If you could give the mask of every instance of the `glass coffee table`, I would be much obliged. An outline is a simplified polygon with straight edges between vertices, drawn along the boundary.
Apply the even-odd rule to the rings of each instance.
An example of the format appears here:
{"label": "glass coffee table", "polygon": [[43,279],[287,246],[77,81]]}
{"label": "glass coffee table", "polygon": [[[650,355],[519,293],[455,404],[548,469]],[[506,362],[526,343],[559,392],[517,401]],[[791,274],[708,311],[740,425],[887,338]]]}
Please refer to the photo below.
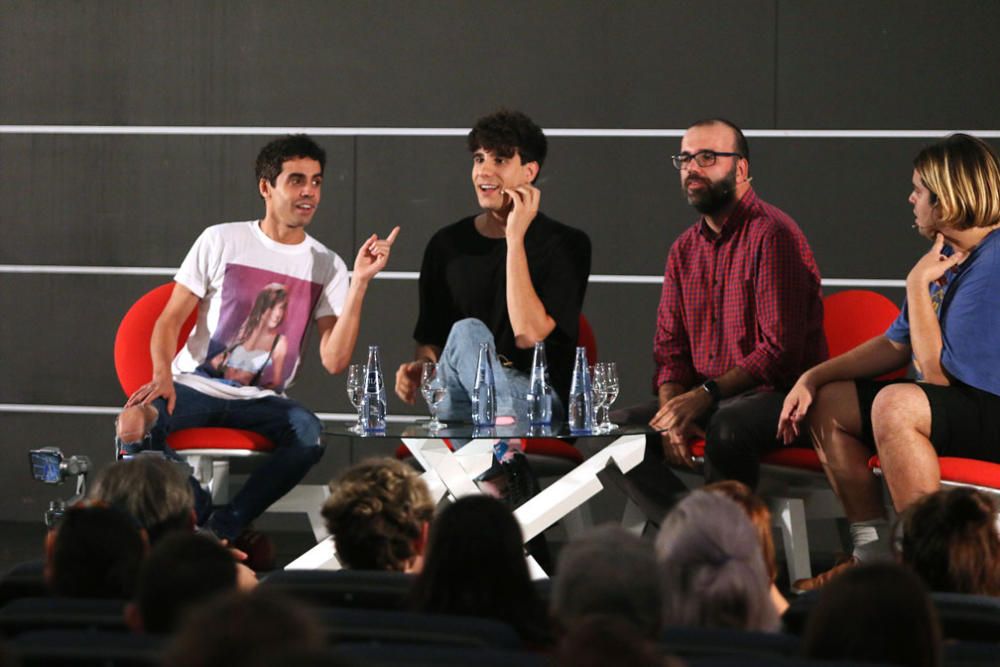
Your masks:
{"label": "glass coffee table", "polygon": [[[624,426],[607,433],[571,433],[563,423],[541,428],[530,428],[526,425],[499,426],[489,429],[478,428],[468,424],[446,424],[445,428],[429,431],[424,420],[411,423],[390,422],[385,430],[360,436],[350,431],[353,422],[327,423],[323,434],[328,437],[353,437],[362,439],[385,438],[401,440],[425,471],[422,476],[436,501],[481,493],[474,480],[492,466],[493,445],[501,439],[520,438],[580,439],[589,438],[612,439],[609,443],[516,509],[513,513],[521,525],[524,541],[529,540],[540,534],[601,491],[605,486],[597,475],[610,467],[623,475],[642,461],[645,449],[645,435],[652,431],[645,425]],[[332,537],[328,537],[288,565],[285,569],[341,569],[336,557]],[[448,440],[469,441],[454,452],[447,445]]]}

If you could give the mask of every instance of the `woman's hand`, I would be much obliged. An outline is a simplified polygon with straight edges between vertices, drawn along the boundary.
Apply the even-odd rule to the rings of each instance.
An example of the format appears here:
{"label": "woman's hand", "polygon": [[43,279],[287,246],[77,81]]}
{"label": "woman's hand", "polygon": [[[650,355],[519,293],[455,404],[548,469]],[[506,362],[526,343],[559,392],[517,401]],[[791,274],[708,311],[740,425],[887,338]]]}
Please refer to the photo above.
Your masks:
{"label": "woman's hand", "polygon": [[805,418],[809,408],[813,402],[818,388],[809,379],[808,374],[803,374],[786,396],[779,419],[776,437],[782,440],[785,445],[789,445],[800,436],[800,422]]}
{"label": "woman's hand", "polygon": [[913,267],[907,277],[907,284],[923,288],[942,278],[947,271],[967,259],[968,253],[956,250],[949,256],[943,254],[944,236],[939,231],[935,236],[934,242],[931,248]]}

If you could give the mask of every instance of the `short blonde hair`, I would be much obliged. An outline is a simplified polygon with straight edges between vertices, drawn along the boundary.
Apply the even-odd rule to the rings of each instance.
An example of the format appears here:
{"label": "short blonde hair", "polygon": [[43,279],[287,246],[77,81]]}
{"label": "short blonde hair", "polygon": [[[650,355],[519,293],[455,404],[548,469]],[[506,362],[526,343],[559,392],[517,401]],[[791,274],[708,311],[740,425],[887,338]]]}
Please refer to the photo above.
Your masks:
{"label": "short blonde hair", "polygon": [[990,145],[978,138],[965,134],[957,133],[923,149],[914,160],[914,167],[925,185],[936,198],[936,202],[942,222],[951,227],[961,230],[977,227],[989,227],[1000,223],[1000,158]]}

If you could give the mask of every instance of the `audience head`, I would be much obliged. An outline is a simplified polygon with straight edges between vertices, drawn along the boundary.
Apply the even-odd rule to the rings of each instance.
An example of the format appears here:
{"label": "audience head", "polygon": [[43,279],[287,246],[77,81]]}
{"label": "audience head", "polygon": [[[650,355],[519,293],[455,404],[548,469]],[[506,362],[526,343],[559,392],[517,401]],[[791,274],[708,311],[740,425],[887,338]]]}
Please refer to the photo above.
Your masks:
{"label": "audience head", "polygon": [[415,571],[419,569],[428,525],[433,517],[434,504],[424,482],[412,468],[394,459],[385,458],[364,461],[348,469],[330,484],[331,494],[321,509],[329,532],[333,535],[338,557],[345,566],[352,569]]}
{"label": "audience head", "polygon": [[921,577],[930,590],[935,591],[994,596],[1000,596],[1000,536],[996,526],[997,503],[992,497],[972,488],[960,487],[927,495],[908,508],[901,518],[902,536],[900,547],[900,559]]}
{"label": "audience head", "polygon": [[195,524],[194,498],[189,475],[184,464],[169,460],[158,453],[146,452],[126,460],[116,462],[103,470],[90,490],[89,498],[126,512],[146,530],[151,544],[155,544],[162,536],[174,532],[193,532]]}
{"label": "audience head", "polygon": [[803,638],[803,649],[806,656],[814,659],[885,663],[920,667],[935,667],[941,664],[941,632],[933,605],[919,578],[902,566],[890,563],[875,563],[847,570],[820,590],[818,602],[808,617]]}
{"label": "audience head", "polygon": [[706,485],[704,490],[720,494],[733,500],[747,514],[757,533],[770,583],[774,583],[777,575],[776,553],[771,528],[771,514],[767,504],[746,485],[736,480],[727,480]]}
{"label": "audience head", "polygon": [[545,160],[547,152],[547,140],[541,128],[522,112],[502,109],[496,112],[478,119],[468,136],[467,143],[468,150],[473,153],[479,150],[488,151],[499,157],[510,158],[518,155],[523,166],[533,162],[537,164],[535,179]]}
{"label": "audience head", "polygon": [[547,639],[547,616],[530,578],[525,558],[520,528],[510,510],[500,501],[488,496],[466,496],[446,507],[437,517],[431,527],[423,571],[417,577],[412,591],[413,607],[418,611],[494,618],[512,625],[526,641],[541,643]]}
{"label": "audience head", "polygon": [[990,227],[1000,222],[1000,159],[994,149],[987,143],[970,135],[957,133],[921,150],[914,160],[915,170],[931,194],[931,200],[941,225],[960,230],[976,227]]}
{"label": "audience head", "polygon": [[253,660],[258,660],[257,664],[281,664],[276,661],[260,663],[263,656],[278,655],[288,651],[308,651],[322,649],[325,639],[322,629],[317,620],[302,606],[273,592],[258,589],[251,593],[239,592],[226,593],[211,600],[196,609],[185,619],[166,653],[164,663],[168,667],[243,667]]}
{"label": "audience head", "polygon": [[610,616],[592,615],[581,619],[567,630],[556,647],[554,664],[560,667],[602,667],[616,664],[634,667],[669,667],[678,663],[663,656],[661,647],[654,641],[640,633],[634,624],[616,615]]}
{"label": "audience head", "polygon": [[668,625],[682,625],[770,631],[778,628],[778,617],[769,595],[770,586],[756,531],[744,512],[733,500],[716,493],[700,490],[693,492],[678,503],[666,517],[656,540],[655,546],[663,582],[664,614],[663,622]]}
{"label": "audience head", "polygon": [[568,631],[590,616],[617,619],[631,626],[634,634],[650,639],[657,639],[661,627],[662,601],[658,568],[651,544],[617,526],[608,525],[594,529],[565,546],[560,554],[552,587],[550,606],[551,617],[561,631]]}
{"label": "audience head", "polygon": [[139,569],[148,549],[146,537],[132,518],[120,510],[97,504],[81,504],[67,510],[61,521],[46,537],[46,555],[45,578],[52,592],[57,596],[124,599],[132,597]]}
{"label": "audience head", "polygon": [[256,159],[255,172],[257,181],[266,180],[271,186],[275,186],[277,178],[282,172],[284,162],[300,158],[306,158],[314,160],[319,163],[321,171],[325,169],[326,153],[312,138],[304,134],[295,134],[274,139],[261,149]]}
{"label": "audience head", "polygon": [[200,603],[220,593],[236,589],[240,586],[239,566],[231,552],[213,539],[193,533],[185,534],[178,533],[164,538],[152,551],[140,570],[134,602],[127,608],[126,616],[132,629],[152,634],[167,634],[177,629],[185,614]]}

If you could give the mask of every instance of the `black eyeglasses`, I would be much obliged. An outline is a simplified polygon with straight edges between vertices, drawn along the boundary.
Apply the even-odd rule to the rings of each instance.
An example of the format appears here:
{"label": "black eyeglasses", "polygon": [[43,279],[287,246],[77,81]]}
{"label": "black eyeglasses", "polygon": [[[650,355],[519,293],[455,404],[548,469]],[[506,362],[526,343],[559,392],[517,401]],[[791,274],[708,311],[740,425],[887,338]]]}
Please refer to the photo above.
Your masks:
{"label": "black eyeglasses", "polygon": [[702,150],[692,154],[686,152],[671,156],[673,165],[676,169],[681,170],[687,168],[689,162],[693,159],[699,167],[706,168],[715,164],[719,156],[731,156],[743,158],[742,154],[734,152],[718,152],[710,150]]}

